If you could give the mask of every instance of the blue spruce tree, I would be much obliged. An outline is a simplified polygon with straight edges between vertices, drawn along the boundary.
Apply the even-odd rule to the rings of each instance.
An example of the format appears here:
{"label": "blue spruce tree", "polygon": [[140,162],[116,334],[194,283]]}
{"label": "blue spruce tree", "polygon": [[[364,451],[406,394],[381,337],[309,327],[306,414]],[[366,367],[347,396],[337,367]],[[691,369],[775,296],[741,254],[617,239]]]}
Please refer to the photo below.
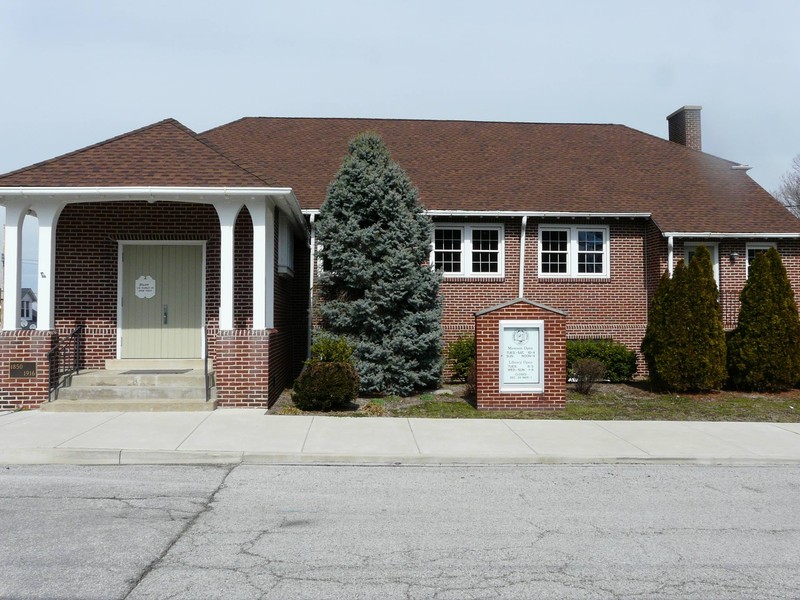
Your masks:
{"label": "blue spruce tree", "polygon": [[354,358],[361,382],[362,392],[407,395],[416,389],[427,388],[439,383],[442,367],[439,285],[441,276],[428,266],[433,226],[418,201],[418,194],[404,170],[392,160],[385,144],[376,134],[364,133],[353,139],[339,172],[331,183],[317,222],[317,234],[324,268],[318,281],[322,300],[320,308],[324,329],[348,338],[354,347]]}

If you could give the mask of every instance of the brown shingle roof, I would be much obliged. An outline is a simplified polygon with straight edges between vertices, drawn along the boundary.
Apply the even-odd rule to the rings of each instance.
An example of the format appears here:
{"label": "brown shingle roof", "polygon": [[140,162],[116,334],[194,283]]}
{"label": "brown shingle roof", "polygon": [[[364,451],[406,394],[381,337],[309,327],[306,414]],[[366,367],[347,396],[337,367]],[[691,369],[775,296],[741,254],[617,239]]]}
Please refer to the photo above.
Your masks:
{"label": "brown shingle roof", "polygon": [[56,158],[21,169],[0,177],[0,187],[39,187],[127,186],[252,187],[264,187],[266,182],[245,170],[219,152],[211,143],[198,137],[195,133],[171,118],[157,123]]}
{"label": "brown shingle roof", "polygon": [[620,125],[514,123],[404,120],[291,118],[245,118],[201,134],[242,165],[273,184],[293,187],[304,209],[317,209],[323,203],[328,185],[340,166],[350,138],[366,130],[380,133],[395,158],[419,189],[422,202],[431,210],[536,211],[651,213],[662,231],[735,233],[739,232],[800,233],[800,222],[742,171],[730,169],[736,164]]}
{"label": "brown shingle roof", "polygon": [[378,132],[419,190],[423,204],[430,210],[447,210],[608,213],[651,213],[662,232],[769,233],[800,233],[800,222],[742,171],[730,169],[735,164],[620,125],[514,123],[406,120],[293,118],[245,118],[198,135],[171,118],[66,155],[0,176],[0,188],[22,186],[61,187],[93,186],[292,187],[304,209],[317,209],[324,202],[327,186],[339,168],[350,138],[364,131]]}

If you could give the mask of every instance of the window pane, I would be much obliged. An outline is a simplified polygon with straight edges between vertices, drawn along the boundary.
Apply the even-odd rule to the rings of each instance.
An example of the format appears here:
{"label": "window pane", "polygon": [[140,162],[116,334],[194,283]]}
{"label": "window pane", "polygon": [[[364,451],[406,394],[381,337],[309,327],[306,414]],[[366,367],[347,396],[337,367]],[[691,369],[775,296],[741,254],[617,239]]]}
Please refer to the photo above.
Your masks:
{"label": "window pane", "polygon": [[462,271],[461,264],[462,234],[460,229],[441,229],[437,228],[435,231],[434,248],[434,267],[448,273],[458,273]]}
{"label": "window pane", "polygon": [[472,271],[476,273],[495,273],[499,272],[499,231],[495,229],[490,230],[486,229],[472,229]]}
{"label": "window pane", "polygon": [[578,274],[603,274],[604,233],[601,231],[578,231]]}
{"label": "window pane", "polygon": [[495,230],[483,230],[477,229],[473,231],[472,239],[473,243],[473,250],[484,250],[499,251],[499,231]]}
{"label": "window pane", "polygon": [[568,231],[564,230],[543,230],[541,233],[542,254],[541,263],[541,273],[567,274]]}
{"label": "window pane", "polygon": [[472,268],[473,272],[487,273],[498,272],[498,254],[495,252],[472,252]]}

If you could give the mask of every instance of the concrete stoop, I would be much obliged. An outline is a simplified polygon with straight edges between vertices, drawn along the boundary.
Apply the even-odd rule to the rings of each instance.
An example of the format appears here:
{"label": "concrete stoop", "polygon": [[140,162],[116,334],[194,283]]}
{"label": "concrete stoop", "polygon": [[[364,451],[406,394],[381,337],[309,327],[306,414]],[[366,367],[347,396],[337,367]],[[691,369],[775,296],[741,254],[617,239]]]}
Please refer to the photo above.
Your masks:
{"label": "concrete stoop", "polygon": [[70,385],[59,390],[56,399],[41,406],[41,410],[53,412],[92,412],[175,411],[212,411],[216,406],[213,372],[209,373],[212,395],[208,402],[205,397],[205,382],[203,362],[183,359],[166,361],[144,360],[107,360],[105,370],[86,371],[72,377]]}

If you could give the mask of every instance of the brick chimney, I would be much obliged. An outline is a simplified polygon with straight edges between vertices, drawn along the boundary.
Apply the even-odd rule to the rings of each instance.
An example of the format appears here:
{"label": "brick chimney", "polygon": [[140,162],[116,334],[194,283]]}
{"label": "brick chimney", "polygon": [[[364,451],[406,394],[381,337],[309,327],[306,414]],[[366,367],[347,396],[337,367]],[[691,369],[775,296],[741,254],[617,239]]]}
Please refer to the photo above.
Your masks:
{"label": "brick chimney", "polygon": [[701,106],[684,106],[671,114],[667,118],[668,122],[669,140],[686,146],[689,148],[700,151],[702,149],[701,138],[701,121],[700,116]]}

